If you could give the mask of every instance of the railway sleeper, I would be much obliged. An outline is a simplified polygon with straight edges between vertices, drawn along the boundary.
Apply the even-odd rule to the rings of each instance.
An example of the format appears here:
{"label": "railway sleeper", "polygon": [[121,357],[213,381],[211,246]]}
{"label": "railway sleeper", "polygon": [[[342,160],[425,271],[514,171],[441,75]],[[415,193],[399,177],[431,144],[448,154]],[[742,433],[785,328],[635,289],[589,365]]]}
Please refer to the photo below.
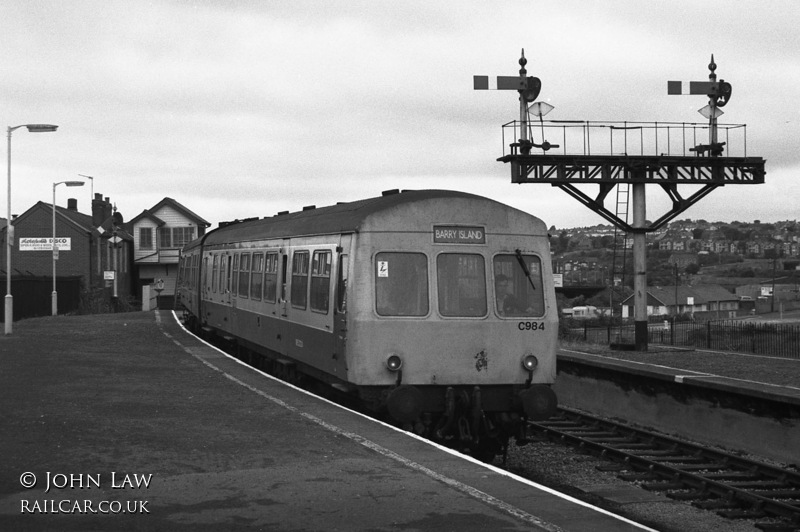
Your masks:
{"label": "railway sleeper", "polygon": [[685,457],[685,455],[671,451],[667,450],[661,451],[656,451],[644,450],[640,452],[632,452],[629,454],[633,454],[639,457],[650,459],[654,461],[663,459]]}
{"label": "railway sleeper", "polygon": [[[749,490],[752,489],[758,490],[763,489],[781,489],[788,488],[785,483],[775,480],[752,479],[754,480],[732,481],[726,482],[727,485],[741,489]],[[800,494],[800,491],[794,490],[794,494]]]}
{"label": "railway sleeper", "polygon": [[651,491],[662,491],[679,490],[686,489],[686,485],[680,482],[666,481],[661,482],[645,483],[640,486],[640,487],[646,490]]}
{"label": "railway sleeper", "polygon": [[800,529],[800,523],[794,524],[786,522],[758,522],[753,524],[755,527],[765,532],[795,532]]}
{"label": "railway sleeper", "polygon": [[790,499],[795,501],[791,504],[797,505],[800,500],[800,490],[788,488],[780,489],[767,489],[758,488],[748,491],[755,495],[772,499]]}
{"label": "railway sleeper", "polygon": [[696,501],[692,502],[692,505],[698,508],[706,510],[712,510],[735,509],[740,508],[740,504],[732,500],[723,498],[717,498],[703,501]]}
{"label": "railway sleeper", "polygon": [[600,431],[595,428],[589,427],[575,427],[577,428],[563,429],[560,431],[569,435],[574,435],[586,438],[617,437],[619,436],[613,432],[607,431]]}
{"label": "railway sleeper", "polygon": [[681,463],[671,466],[682,471],[692,471],[715,470],[723,470],[729,467],[723,464],[715,463],[706,463],[692,464]]}
{"label": "railway sleeper", "polygon": [[[693,465],[709,465],[703,457],[680,455],[665,455],[663,456],[657,456],[652,460],[661,463],[671,463]],[[721,464],[716,463],[715,466],[721,466]]]}
{"label": "railway sleeper", "polygon": [[754,509],[725,509],[717,511],[717,514],[728,519],[754,519],[767,517],[769,515],[762,510]]}
{"label": "railway sleeper", "polygon": [[621,474],[617,476],[619,479],[632,482],[657,480],[661,478],[660,476],[650,472],[639,472],[635,473],[631,473]]}
{"label": "railway sleeper", "polygon": [[651,444],[647,443],[641,443],[636,440],[631,440],[631,443],[628,443],[623,446],[615,446],[615,448],[629,450],[634,455],[633,451],[638,451],[636,456],[650,454],[652,453],[645,453],[645,451],[653,451],[657,452],[657,448]]}
{"label": "railway sleeper", "polygon": [[764,478],[752,472],[740,471],[720,471],[706,474],[704,477],[716,480],[724,480],[739,479],[742,481],[760,481]]}
{"label": "railway sleeper", "polygon": [[618,437],[609,437],[591,438],[592,441],[596,443],[610,444],[609,447],[620,448],[625,448],[624,445],[628,445],[636,441],[629,438],[623,437],[616,436]]}
{"label": "railway sleeper", "polygon": [[666,493],[666,497],[676,500],[684,501],[703,500],[707,499],[711,496],[707,490],[697,489],[693,490],[683,491],[675,491]]}
{"label": "railway sleeper", "polygon": [[596,466],[597,471],[612,472],[617,472],[626,471],[630,469],[630,467],[626,465],[617,463],[611,463],[607,464],[603,464]]}

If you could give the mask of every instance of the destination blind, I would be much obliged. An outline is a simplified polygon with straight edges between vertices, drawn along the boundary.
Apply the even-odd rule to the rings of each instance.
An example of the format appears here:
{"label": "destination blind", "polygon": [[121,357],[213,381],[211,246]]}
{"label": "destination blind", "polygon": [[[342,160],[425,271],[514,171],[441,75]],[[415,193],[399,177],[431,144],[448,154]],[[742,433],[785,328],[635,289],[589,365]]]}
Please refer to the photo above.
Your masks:
{"label": "destination blind", "polygon": [[434,243],[449,244],[486,244],[485,233],[485,227],[479,226],[435,225],[433,228],[433,239]]}

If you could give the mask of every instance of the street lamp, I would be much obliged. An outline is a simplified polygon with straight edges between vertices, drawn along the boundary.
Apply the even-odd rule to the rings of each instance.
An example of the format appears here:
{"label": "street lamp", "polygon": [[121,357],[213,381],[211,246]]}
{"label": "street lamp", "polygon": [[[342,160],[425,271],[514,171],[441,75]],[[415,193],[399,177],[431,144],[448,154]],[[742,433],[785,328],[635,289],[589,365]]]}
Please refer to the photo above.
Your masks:
{"label": "street lamp", "polygon": [[58,246],[56,240],[56,187],[61,184],[64,184],[69,187],[83,186],[85,182],[79,181],[63,181],[61,182],[53,183],[52,223],[52,233],[53,237],[52,242],[52,260],[53,280],[52,303],[52,316],[57,316],[57,301],[56,278],[56,263],[58,251]]}
{"label": "street lamp", "polygon": [[93,187],[93,181],[94,177],[87,175],[82,174],[78,174],[79,176],[90,180],[91,181],[90,200],[90,213],[91,211],[91,202],[94,198]]}
{"label": "street lamp", "polygon": [[16,126],[8,126],[7,130],[8,142],[7,156],[8,160],[7,187],[7,215],[6,248],[6,287],[4,323],[5,335],[12,335],[13,311],[13,298],[11,294],[11,257],[13,234],[13,227],[11,223],[11,140],[13,131],[22,127],[26,127],[31,132],[55,132],[59,126],[47,124],[24,124]]}

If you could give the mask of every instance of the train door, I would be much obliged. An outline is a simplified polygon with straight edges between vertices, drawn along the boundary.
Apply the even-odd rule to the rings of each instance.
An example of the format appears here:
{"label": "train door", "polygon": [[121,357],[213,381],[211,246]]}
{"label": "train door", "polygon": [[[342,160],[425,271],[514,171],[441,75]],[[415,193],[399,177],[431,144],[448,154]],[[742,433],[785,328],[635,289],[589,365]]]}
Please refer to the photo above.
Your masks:
{"label": "train door", "polygon": [[336,281],[334,291],[334,310],[333,325],[334,347],[334,358],[344,362],[346,354],[347,326],[347,308],[350,255],[350,235],[343,235],[337,249],[336,272]]}
{"label": "train door", "polygon": [[280,314],[281,318],[286,318],[288,315],[287,300],[287,281],[288,255],[288,251],[282,249],[280,260],[280,277],[279,281],[280,285],[280,297],[279,301],[280,305]]}
{"label": "train door", "polygon": [[233,255],[226,252],[223,256],[224,267],[223,271],[224,287],[222,291],[222,304],[229,308],[231,304],[231,291],[232,269]]}
{"label": "train door", "polygon": [[287,286],[288,281],[287,277],[289,250],[289,246],[282,246],[278,253],[276,268],[276,299],[275,308],[276,314],[275,329],[275,340],[277,343],[275,350],[281,353],[286,353],[287,345],[284,339],[288,337],[289,329],[288,317]]}

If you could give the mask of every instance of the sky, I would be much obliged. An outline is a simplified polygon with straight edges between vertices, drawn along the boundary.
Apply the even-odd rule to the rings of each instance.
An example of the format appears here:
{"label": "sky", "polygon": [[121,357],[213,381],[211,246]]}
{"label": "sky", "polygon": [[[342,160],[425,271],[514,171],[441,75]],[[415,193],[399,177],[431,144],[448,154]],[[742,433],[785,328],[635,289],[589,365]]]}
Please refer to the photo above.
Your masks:
{"label": "sky", "polygon": [[[800,84],[800,5],[794,0],[659,1],[655,0],[456,2],[357,0],[338,1],[108,0],[87,1],[7,0],[0,3],[0,113],[7,127],[38,122],[59,125],[56,133],[32,133],[21,127],[11,134],[12,214],[20,214],[39,201],[52,202],[53,183],[95,177],[82,188],[57,187],[57,205],[66,206],[68,198],[77,198],[79,211],[89,213],[92,192],[108,197],[127,221],[170,196],[215,226],[220,222],[373,197],[388,189],[451,189],[483,195],[535,215],[551,226],[566,228],[606,223],[600,216],[550,184],[511,184],[509,165],[496,161],[504,154],[502,125],[520,117],[517,91],[473,91],[473,75],[518,76],[520,52],[524,48],[528,74],[542,80],[538,100],[554,106],[546,120],[704,123],[697,111],[709,102],[703,95],[667,95],[667,80],[707,81],[711,53],[717,65],[716,75],[734,87],[719,123],[747,124],[746,154],[766,159],[766,183],[720,187],[678,217],[712,221],[795,220],[800,209],[800,106],[793,100]],[[647,219],[658,219],[671,205],[661,186],[647,185]],[[6,186],[0,186],[0,216],[6,217]],[[598,186],[585,184],[581,189],[594,198]],[[678,191],[685,197],[697,190],[682,184]]]}

